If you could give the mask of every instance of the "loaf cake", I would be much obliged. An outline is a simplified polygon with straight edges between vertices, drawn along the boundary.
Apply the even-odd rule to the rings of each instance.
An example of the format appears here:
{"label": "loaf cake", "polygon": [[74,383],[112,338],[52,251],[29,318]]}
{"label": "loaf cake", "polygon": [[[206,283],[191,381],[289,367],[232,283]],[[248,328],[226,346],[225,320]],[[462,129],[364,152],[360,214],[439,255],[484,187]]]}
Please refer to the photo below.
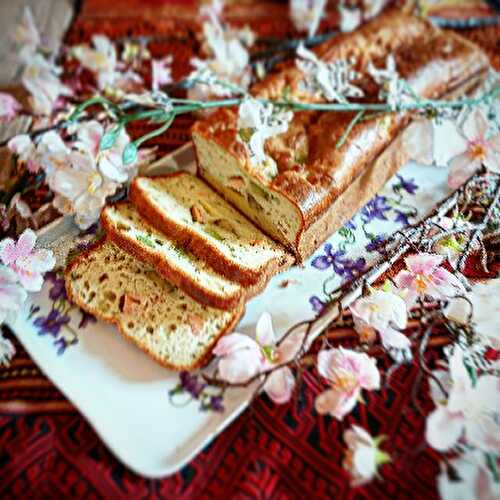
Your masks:
{"label": "loaf cake", "polygon": [[206,305],[222,309],[229,310],[241,303],[245,296],[243,288],[238,283],[228,280],[216,272],[204,261],[199,259],[167,236],[156,229],[141,217],[134,205],[128,202],[121,202],[114,205],[105,207],[101,216],[101,221],[109,239],[132,255],[149,264],[163,277],[184,291],[193,298]]}
{"label": "loaf cake", "polygon": [[158,228],[181,247],[207,263],[220,274],[247,287],[262,288],[272,275],[289,267],[294,261],[293,256],[263,233],[245,217],[228,203],[202,180],[186,172],[180,172],[170,175],[154,177],[136,177],[131,185],[130,198],[140,214],[153,225]]}
{"label": "loaf cake", "polygon": [[[247,149],[239,137],[237,109],[227,108],[219,110],[206,119],[195,123],[192,132],[198,163],[198,174],[265,232],[291,250],[299,260],[308,256],[336,229],[356,212],[409,158],[397,140],[412,118],[408,112],[388,113],[358,122],[352,129],[343,144],[338,144],[356,113],[350,112],[296,112],[286,132],[266,140],[265,152],[275,169],[253,163]],[[420,97],[439,98],[463,92],[479,82],[488,69],[488,59],[477,47],[459,36],[439,30],[424,20],[395,11],[391,11],[366,24],[357,31],[334,38],[316,49],[316,55],[325,62],[347,59],[355,61],[354,69],[362,76],[354,83],[364,92],[364,97],[351,100],[362,102],[378,102],[380,87],[367,73],[368,64],[385,69],[388,56],[392,54],[399,74]],[[254,96],[282,101],[285,96],[294,101],[318,101],[321,97],[309,95],[303,73],[291,62],[252,88]]]}
{"label": "loaf cake", "polygon": [[239,305],[230,312],[207,307],[192,299],[174,285],[159,276],[154,269],[121,249],[109,240],[102,240],[75,258],[66,269],[65,281],[68,298],[86,311],[104,321],[115,324],[123,335],[164,366],[176,370],[193,370],[203,365],[210,355],[213,346],[220,336],[232,329],[243,313],[243,306]]}

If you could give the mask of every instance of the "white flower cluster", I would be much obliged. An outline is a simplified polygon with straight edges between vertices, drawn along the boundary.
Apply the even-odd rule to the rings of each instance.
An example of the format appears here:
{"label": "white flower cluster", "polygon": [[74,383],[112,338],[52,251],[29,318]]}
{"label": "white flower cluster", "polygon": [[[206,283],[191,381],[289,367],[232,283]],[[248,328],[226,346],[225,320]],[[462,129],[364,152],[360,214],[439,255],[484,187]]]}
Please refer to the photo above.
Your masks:
{"label": "white flower cluster", "polygon": [[362,97],[364,94],[362,90],[350,82],[357,79],[361,75],[352,69],[353,61],[340,60],[327,63],[322,61],[311,51],[307,49],[301,43],[297,50],[298,59],[296,61],[296,65],[305,76],[305,84],[307,91],[313,95],[321,95],[328,101],[345,103],[349,97]]}
{"label": "white flower cluster", "polygon": [[[33,172],[44,170],[48,185],[55,194],[53,204],[62,214],[75,214],[75,222],[84,230],[97,221],[108,196],[113,195],[121,184],[127,182],[136,172],[137,165],[124,165],[122,157],[126,147],[131,141],[123,127],[117,131],[105,131],[103,126],[97,121],[91,121],[77,125],[76,141],[67,145],[55,131],[46,132],[35,145],[27,134],[14,137],[7,146],[17,155],[19,160],[26,163],[29,170]],[[112,144],[103,150],[100,146],[104,136],[112,140]]]}
{"label": "white flower cluster", "polygon": [[208,59],[192,58],[190,63],[195,69],[187,78],[197,82],[188,90],[188,98],[202,100],[214,95],[219,96],[228,96],[232,94],[231,85],[226,86],[217,82],[225,82],[246,90],[250,82],[251,76],[251,71],[249,67],[249,56],[246,46],[252,45],[255,37],[252,31],[247,28],[242,30],[235,30],[228,26],[223,26],[219,18],[222,11],[222,6],[220,2],[215,2],[211,6],[202,8],[200,14],[207,20],[202,24],[206,50],[210,55]]}
{"label": "white flower cluster", "polygon": [[307,31],[308,37],[312,37],[316,32],[319,26],[320,21],[324,15],[324,11],[326,6],[326,0],[290,0],[290,16],[295,27],[299,31]]}
{"label": "white flower cluster", "polygon": [[13,36],[19,60],[23,63],[24,67],[21,79],[23,85],[31,95],[30,102],[33,112],[40,115],[50,115],[57,104],[60,97],[73,95],[71,89],[62,83],[59,78],[61,69],[49,59],[42,55],[41,38],[34,22],[31,10],[27,6],[24,11],[22,22],[15,29]]}
{"label": "white flower cluster", "polygon": [[267,104],[250,97],[246,97],[239,107],[238,121],[237,125],[238,129],[238,138],[246,147],[253,165],[264,167],[262,172],[265,177],[270,178],[274,177],[277,173],[275,164],[273,160],[267,156],[264,149],[265,141],[270,138],[287,131],[289,124],[293,117],[292,111],[283,111],[277,110],[271,103]]}

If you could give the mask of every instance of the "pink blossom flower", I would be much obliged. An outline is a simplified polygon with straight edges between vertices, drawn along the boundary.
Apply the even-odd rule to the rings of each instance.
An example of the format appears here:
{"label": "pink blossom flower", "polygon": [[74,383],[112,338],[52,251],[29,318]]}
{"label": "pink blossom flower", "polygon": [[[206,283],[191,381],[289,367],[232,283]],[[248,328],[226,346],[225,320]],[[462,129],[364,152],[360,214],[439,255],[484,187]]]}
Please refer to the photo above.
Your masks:
{"label": "pink blossom flower", "polygon": [[28,134],[24,134],[13,137],[8,143],[8,149],[17,155],[19,162],[26,164],[28,171],[32,173],[37,173],[40,168],[40,163],[36,159],[36,148]]}
{"label": "pink blossom flower", "polygon": [[329,414],[339,420],[352,411],[360,397],[361,389],[373,390],[380,389],[380,375],[374,359],[365,354],[342,348],[319,351],[317,368],[319,373],[331,383],[331,388],[325,391],[318,396],[315,403],[316,410],[320,415]]}
{"label": "pink blossom flower", "polygon": [[354,425],[344,433],[343,437],[348,447],[342,465],[352,476],[351,485],[353,487],[361,486],[372,480],[377,474],[378,467],[390,461],[389,455],[379,449],[379,444],[383,440],[383,436],[376,438],[372,438],[370,434],[362,428]]}
{"label": "pink blossom flower", "polygon": [[450,359],[448,377],[443,376],[442,370],[438,377],[448,390],[448,397],[438,391],[434,384],[431,394],[436,405],[435,410],[428,416],[426,424],[426,438],[429,444],[438,451],[446,451],[453,448],[463,437],[468,445],[476,447],[483,451],[496,453],[500,452],[500,383],[498,377],[491,375],[481,375],[474,385],[465,365],[463,352],[457,345]]}
{"label": "pink blossom flower", "polygon": [[30,229],[26,229],[21,235],[16,243],[11,237],[0,241],[0,258],[2,262],[16,273],[21,284],[26,290],[35,292],[40,290],[43,284],[43,274],[53,268],[55,264],[55,259],[51,251],[41,249],[35,250],[36,234]]}
{"label": "pink blossom flower", "polygon": [[[213,351],[216,356],[220,358],[218,366],[219,377],[231,383],[244,383],[257,375],[271,370],[278,364],[285,363],[293,359],[300,347],[302,338],[299,334],[287,337],[280,345],[276,345],[275,335],[273,330],[271,316],[267,313],[263,313],[256,324],[256,340],[248,336],[235,332],[220,339]],[[285,366],[272,371],[267,377],[263,389],[274,402],[278,404],[286,403],[291,396],[296,382],[289,367]]]}
{"label": "pink blossom flower", "polygon": [[20,309],[27,297],[26,291],[18,282],[16,273],[8,267],[0,265],[0,324],[4,322],[7,318]]}
{"label": "pink blossom flower", "polygon": [[456,189],[462,184],[483,164],[493,172],[500,173],[500,133],[497,133],[487,140],[488,122],[481,110],[476,109],[469,114],[462,128],[463,134],[467,142],[465,151],[454,158],[451,162],[448,183],[451,188]]}
{"label": "pink blossom flower", "polygon": [[156,60],[152,60],[152,87],[153,91],[157,91],[164,85],[168,84],[172,82],[171,67],[172,61],[173,59],[171,55],[162,59]]}
{"label": "pink blossom flower", "polygon": [[458,278],[441,266],[444,257],[440,255],[425,253],[421,253],[410,256],[405,259],[407,270],[401,270],[395,278],[395,282],[398,288],[409,290],[405,299],[409,309],[414,305],[418,297],[429,297],[439,300],[445,300],[465,291],[464,287]]}
{"label": "pink blossom flower", "polygon": [[5,121],[9,121],[15,118],[17,114],[22,108],[21,104],[11,95],[0,91],[0,122]]}

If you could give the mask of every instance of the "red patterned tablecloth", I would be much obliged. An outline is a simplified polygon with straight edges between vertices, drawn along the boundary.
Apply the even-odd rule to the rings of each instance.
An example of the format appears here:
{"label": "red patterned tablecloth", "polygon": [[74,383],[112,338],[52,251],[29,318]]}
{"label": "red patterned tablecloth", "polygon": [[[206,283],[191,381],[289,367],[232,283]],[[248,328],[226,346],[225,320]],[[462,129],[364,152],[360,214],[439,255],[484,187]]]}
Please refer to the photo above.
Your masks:
{"label": "red patterned tablecloth", "polygon": [[[259,398],[251,408],[178,473],[164,480],[146,480],[129,471],[115,459],[77,411],[39,371],[18,343],[18,352],[10,367],[0,371],[0,498],[269,498],[436,498],[437,455],[423,442],[424,419],[408,405],[416,372],[414,367],[401,368],[389,387],[375,394],[369,394],[365,405],[358,405],[355,411],[341,423],[329,418],[318,417],[313,408],[314,396],[319,392],[312,379],[304,379],[308,389],[303,391],[297,404],[273,406],[266,397]],[[67,43],[86,41],[95,33],[104,33],[113,38],[135,35],[155,35],[162,40],[151,42],[152,55],[174,53],[174,78],[187,73],[189,57],[200,48],[196,39],[195,2],[156,0],[85,0],[67,35]],[[381,468],[381,478],[362,488],[350,489],[348,475],[341,466],[344,447],[341,434],[353,423],[358,423],[375,435],[386,434],[391,444],[393,465]],[[283,37],[295,35],[286,15],[286,2],[269,2],[247,3],[237,2],[230,8],[229,21],[236,24],[249,23],[260,35]],[[488,50],[497,69],[499,65],[498,39],[500,34],[498,26],[464,33]],[[188,141],[189,118],[182,118],[156,143],[166,152]],[[335,25],[337,16],[333,8],[321,26],[325,30]],[[428,410],[431,402],[426,399],[420,402]]]}

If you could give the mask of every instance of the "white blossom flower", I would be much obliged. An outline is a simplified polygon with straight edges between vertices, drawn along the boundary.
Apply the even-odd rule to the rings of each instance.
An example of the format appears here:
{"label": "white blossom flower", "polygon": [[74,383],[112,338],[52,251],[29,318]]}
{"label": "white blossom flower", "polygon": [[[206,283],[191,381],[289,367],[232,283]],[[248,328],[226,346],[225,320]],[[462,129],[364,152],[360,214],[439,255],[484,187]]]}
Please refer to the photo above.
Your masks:
{"label": "white blossom flower", "polygon": [[343,5],[339,5],[338,9],[340,14],[340,32],[349,32],[353,31],[361,24],[362,20],[362,12],[360,8],[353,8]]}
{"label": "white blossom flower", "polygon": [[109,179],[99,171],[94,157],[88,151],[71,151],[68,164],[57,169],[49,179],[49,186],[57,195],[53,202],[54,206],[64,214],[75,214],[75,221],[81,229],[86,229],[98,220],[102,208],[105,204],[107,197],[115,193],[118,185]]}
{"label": "white blossom flower", "polygon": [[476,452],[471,452],[449,461],[449,463],[457,477],[450,478],[448,471],[448,466],[442,464],[441,471],[438,477],[438,491],[442,500],[465,500],[463,499],[493,500],[500,497],[500,483],[494,479],[484,460],[484,455]]}
{"label": "white blossom flower", "polygon": [[450,359],[448,375],[440,369],[434,372],[448,391],[447,398],[436,386],[435,382],[431,379],[431,395],[436,406],[435,410],[428,416],[426,424],[426,438],[428,443],[438,451],[448,451],[462,439],[470,446],[474,446],[485,452],[499,453],[500,449],[500,386],[498,377],[491,375],[480,375],[474,385],[464,363],[464,353],[460,347],[456,346]]}
{"label": "white blossom flower", "polygon": [[14,313],[18,311],[27,298],[27,293],[23,286],[18,283],[17,275],[13,270],[6,266],[0,264],[0,324],[6,320],[12,318]]}
{"label": "white blossom flower", "polygon": [[324,14],[326,4],[326,0],[290,0],[290,16],[295,27],[299,31],[307,31],[309,37],[312,37],[316,32],[319,26],[319,24]]}
{"label": "white blossom flower", "polygon": [[351,83],[355,79],[359,78],[359,74],[352,69],[352,62],[341,60],[326,63],[317,58],[315,53],[307,49],[301,43],[297,49],[297,54],[300,58],[296,60],[296,65],[304,75],[306,79],[305,83],[308,91],[315,95],[319,93],[328,101],[347,102],[347,97],[362,97],[364,94],[362,90]]}
{"label": "white blossom flower", "polygon": [[344,459],[342,463],[344,469],[348,471],[352,476],[351,483],[351,487],[355,487],[363,485],[369,482],[376,477],[378,467],[390,461],[390,457],[387,453],[380,450],[379,445],[383,439],[383,435],[377,438],[373,438],[365,429],[352,424],[351,428],[344,432],[343,437],[348,447],[345,453]]}
{"label": "white blossom flower", "polygon": [[18,56],[21,61],[26,62],[33,58],[41,42],[41,37],[34,21],[32,12],[30,6],[25,6],[23,13],[23,17],[21,23],[17,25],[12,35],[12,37],[18,49]]}
{"label": "white blossom flower", "polygon": [[[11,360],[15,354],[16,351],[14,346],[10,340],[5,338],[0,329],[0,365],[5,367],[9,366]],[[1,322],[1,312],[0,314],[0,324]]]}
{"label": "white blossom flower", "polygon": [[117,71],[117,56],[115,46],[109,38],[103,35],[93,35],[92,40],[94,48],[92,48],[87,45],[81,45],[73,47],[71,52],[74,57],[79,60],[82,65],[94,73],[96,77],[99,89],[103,90],[107,87],[113,85],[117,79],[119,75]]}
{"label": "white blossom flower", "polygon": [[[253,98],[249,97],[243,100],[239,107],[238,120],[237,126],[238,130],[238,138],[246,145],[251,161],[253,165],[272,164],[265,174],[269,177],[274,177],[277,172],[276,167],[273,160],[267,156],[264,150],[265,141],[270,138],[283,133],[287,131],[289,123],[293,117],[292,111],[277,111],[272,104],[265,104]],[[244,141],[241,136],[247,136]]]}
{"label": "white blossom flower", "polygon": [[171,66],[173,59],[171,55],[170,55],[162,59],[156,60],[152,59],[152,87],[153,91],[158,91],[161,86],[168,84],[172,82]]}
{"label": "white blossom flower", "polygon": [[251,78],[251,71],[249,65],[249,54],[239,38],[239,32],[232,30],[224,30],[217,17],[212,16],[209,22],[203,23],[203,33],[210,55],[208,59],[191,58],[191,65],[196,69],[187,77],[204,83],[197,83],[188,90],[188,98],[201,100],[206,99],[212,95],[223,96],[230,96],[234,91],[227,86],[217,84],[216,80],[233,84],[243,89],[247,89]]}
{"label": "white blossom flower", "polygon": [[24,87],[30,92],[31,96],[30,102],[32,108],[35,113],[43,115],[50,115],[55,107],[59,97],[64,96],[70,96],[72,93],[71,89],[62,83],[59,78],[60,69],[50,63],[41,54],[36,54],[27,64],[23,72],[21,79]]}
{"label": "white blossom flower", "polygon": [[379,69],[374,66],[372,62],[368,63],[367,71],[377,84],[381,86],[379,94],[379,98],[385,101],[389,105],[392,110],[396,110],[398,106],[408,101],[408,90],[406,82],[401,78],[396,68],[396,64],[393,54],[388,54],[386,61],[386,67]]}

